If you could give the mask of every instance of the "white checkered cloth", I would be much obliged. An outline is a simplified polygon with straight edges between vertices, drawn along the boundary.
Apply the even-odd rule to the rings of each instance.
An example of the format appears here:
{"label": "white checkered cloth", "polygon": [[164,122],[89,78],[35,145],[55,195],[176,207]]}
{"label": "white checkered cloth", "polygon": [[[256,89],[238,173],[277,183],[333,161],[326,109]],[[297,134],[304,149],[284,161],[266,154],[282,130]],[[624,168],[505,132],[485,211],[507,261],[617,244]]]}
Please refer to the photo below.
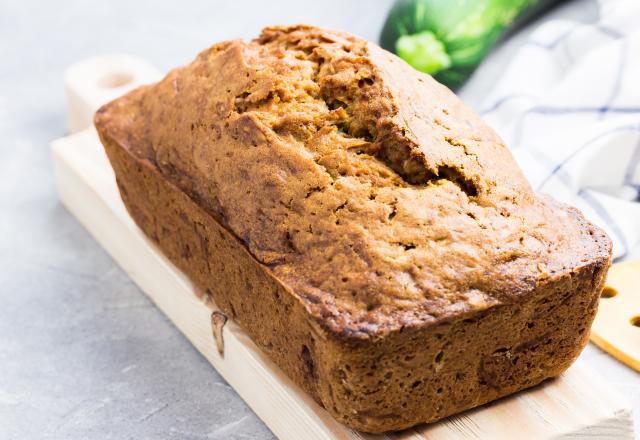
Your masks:
{"label": "white checkered cloth", "polygon": [[568,21],[549,21],[537,28],[515,57],[484,103],[481,113],[513,149],[513,153],[534,188],[581,209],[588,218],[605,229],[614,242],[614,257],[622,257],[640,242],[640,0],[602,0],[600,19],[595,24],[580,24]]}

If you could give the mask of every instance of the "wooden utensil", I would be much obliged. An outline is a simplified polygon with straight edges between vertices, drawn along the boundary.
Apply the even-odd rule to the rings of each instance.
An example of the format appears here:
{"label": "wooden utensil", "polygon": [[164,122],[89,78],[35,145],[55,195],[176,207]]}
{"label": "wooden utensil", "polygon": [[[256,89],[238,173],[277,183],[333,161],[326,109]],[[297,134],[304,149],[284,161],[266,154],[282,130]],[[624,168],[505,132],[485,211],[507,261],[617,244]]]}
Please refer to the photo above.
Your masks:
{"label": "wooden utensil", "polygon": [[640,261],[631,261],[614,264],[610,269],[605,287],[601,296],[598,312],[591,330],[590,338],[598,346],[622,362],[640,372]]}

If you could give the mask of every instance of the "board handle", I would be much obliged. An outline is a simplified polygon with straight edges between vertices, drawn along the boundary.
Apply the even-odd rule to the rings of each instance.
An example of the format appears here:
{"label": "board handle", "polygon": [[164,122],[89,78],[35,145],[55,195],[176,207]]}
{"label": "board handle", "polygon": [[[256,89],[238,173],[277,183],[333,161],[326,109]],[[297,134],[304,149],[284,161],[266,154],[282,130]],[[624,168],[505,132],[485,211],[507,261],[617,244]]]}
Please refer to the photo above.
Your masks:
{"label": "board handle", "polygon": [[161,78],[161,74],[154,66],[139,58],[127,55],[102,55],[89,58],[76,63],[67,69],[64,76],[67,104],[68,128],[70,133],[75,133],[92,125],[93,114],[102,105],[118,97],[139,86],[157,81]]}

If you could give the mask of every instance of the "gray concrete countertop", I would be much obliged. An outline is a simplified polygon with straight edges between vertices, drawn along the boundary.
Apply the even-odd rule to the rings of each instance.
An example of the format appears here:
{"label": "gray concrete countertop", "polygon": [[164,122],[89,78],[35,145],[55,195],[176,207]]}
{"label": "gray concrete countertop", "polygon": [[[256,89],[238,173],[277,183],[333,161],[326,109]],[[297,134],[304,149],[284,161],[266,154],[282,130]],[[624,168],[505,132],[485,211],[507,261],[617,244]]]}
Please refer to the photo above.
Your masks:
{"label": "gray concrete countertop", "polygon": [[[178,2],[137,2],[130,0],[94,2],[72,1],[44,2],[35,0],[14,2],[0,1],[0,430],[1,439],[122,439],[198,438],[217,439],[273,439],[272,434],[197,351],[147,299],[57,200],[54,188],[49,147],[50,140],[65,135],[65,109],[62,78],[65,67],[88,56],[121,51],[145,58],[164,70],[191,60],[198,51],[219,40],[255,36],[264,24],[306,22],[347,30],[375,41],[392,0],[366,1],[347,0],[266,2],[185,0]],[[590,346],[581,358],[598,369],[612,385],[631,397],[636,409],[640,407],[640,380],[637,374]],[[475,106],[527,33],[526,29],[496,51],[461,94]],[[594,19],[597,13],[593,1],[577,0],[567,3],[545,18],[561,16],[586,21]]]}

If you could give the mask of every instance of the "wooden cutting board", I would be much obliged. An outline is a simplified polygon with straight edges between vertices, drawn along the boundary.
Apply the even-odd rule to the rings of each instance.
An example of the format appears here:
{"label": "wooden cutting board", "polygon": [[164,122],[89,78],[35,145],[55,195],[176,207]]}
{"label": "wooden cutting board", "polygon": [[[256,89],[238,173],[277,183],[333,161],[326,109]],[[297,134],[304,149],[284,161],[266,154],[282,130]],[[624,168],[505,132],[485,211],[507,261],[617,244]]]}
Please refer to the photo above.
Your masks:
{"label": "wooden cutting board", "polygon": [[[600,377],[579,361],[560,377],[534,388],[436,423],[386,435],[372,435],[356,432],[341,425],[294,384],[262,353],[239,326],[228,320],[218,335],[224,341],[224,356],[219,351],[219,345],[216,341],[216,306],[199,298],[190,282],[140,231],[129,216],[120,198],[113,173],[95,132],[91,127],[70,136],[54,141],[52,146],[57,188],[61,201],[187,338],[195,346],[280,439],[456,439],[460,438],[479,439],[588,439],[600,438],[633,439],[634,435],[629,404]],[[69,121],[74,131],[86,126],[97,106],[138,84],[157,78],[157,72],[144,62],[128,57],[90,59],[71,68],[66,78],[70,107]]]}

